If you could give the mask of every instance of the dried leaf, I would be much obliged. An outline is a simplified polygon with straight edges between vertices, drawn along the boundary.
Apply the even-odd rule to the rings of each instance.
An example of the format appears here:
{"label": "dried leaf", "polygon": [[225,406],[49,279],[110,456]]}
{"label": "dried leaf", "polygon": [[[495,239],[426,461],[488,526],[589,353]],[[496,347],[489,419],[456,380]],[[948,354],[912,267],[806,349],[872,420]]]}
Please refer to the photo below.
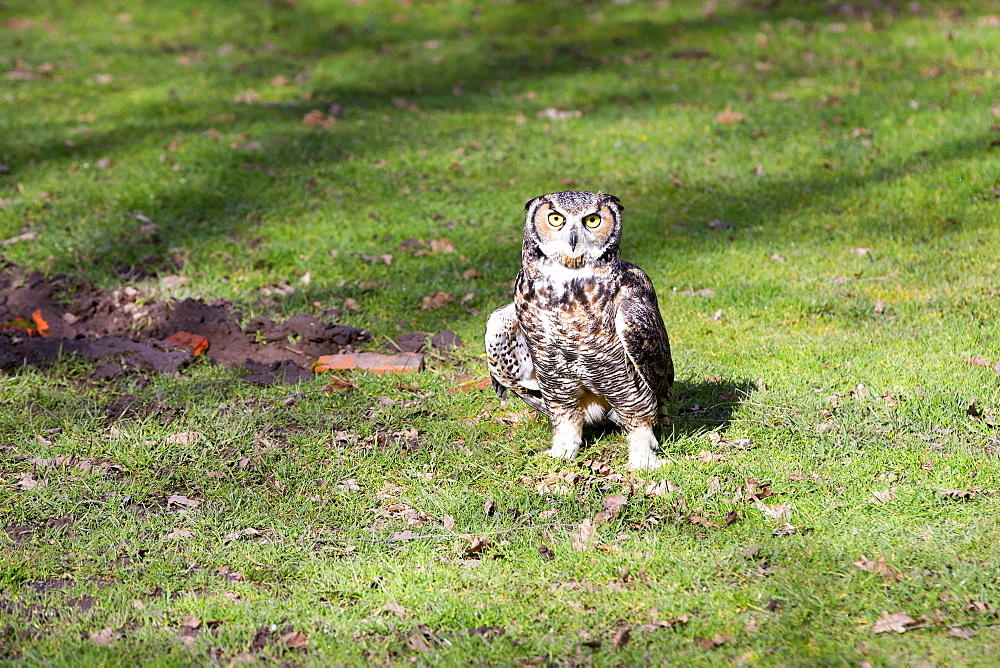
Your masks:
{"label": "dried leaf", "polygon": [[191,499],[185,496],[179,495],[170,495],[167,500],[167,506],[176,505],[194,508],[200,505],[200,501]]}
{"label": "dried leaf", "polygon": [[182,432],[170,435],[166,438],[166,444],[187,445],[192,444],[200,440],[202,435],[198,432],[194,431],[190,431],[186,432]]}
{"label": "dried leaf", "polygon": [[629,627],[621,627],[615,631],[612,637],[612,647],[615,649],[620,649],[629,643],[631,639],[631,632]]}
{"label": "dried leaf", "polygon": [[957,627],[950,627],[947,634],[948,637],[952,637],[966,639],[968,640],[975,636],[978,632],[972,629]]}
{"label": "dried leaf", "polygon": [[436,291],[430,295],[422,298],[420,306],[421,310],[428,310],[441,308],[454,301],[455,301],[455,297],[448,293],[441,291]]}
{"label": "dried leaf", "polygon": [[418,538],[418,534],[417,534],[411,530],[407,529],[395,533],[390,537],[389,541],[403,541],[412,540]]}
{"label": "dried leaf", "polygon": [[347,394],[347,393],[358,389],[358,386],[348,380],[335,375],[330,377],[329,382],[325,385],[323,389],[334,394]]}
{"label": "dried leaf", "polygon": [[778,521],[784,521],[789,519],[792,513],[791,507],[787,504],[783,503],[772,506],[768,506],[754,498],[755,505],[768,518]]}
{"label": "dried leaf", "polygon": [[710,639],[701,637],[695,638],[695,642],[704,649],[707,650],[713,649],[733,640],[733,638],[725,634],[716,634]]}
{"label": "dried leaf", "polygon": [[603,501],[603,505],[602,510],[595,515],[594,522],[598,525],[605,523],[619,514],[621,507],[625,505],[627,501],[626,497],[620,494],[616,494],[607,496]]}
{"label": "dried leaf", "polygon": [[888,579],[897,580],[901,578],[901,573],[897,570],[887,565],[886,561],[884,556],[880,556],[874,561],[869,560],[864,554],[860,559],[851,564],[861,570],[874,573]]}
{"label": "dried leaf", "polygon": [[597,539],[596,526],[589,518],[583,520],[579,526],[572,533],[573,540],[572,547],[579,552],[583,552],[592,550]]}
{"label": "dried leaf", "polygon": [[882,505],[895,498],[892,489],[888,490],[882,491],[877,491],[873,492],[873,498],[870,500],[876,503]]}
{"label": "dried leaf", "polygon": [[715,122],[718,124],[732,124],[741,122],[746,120],[747,116],[740,112],[732,110],[728,108],[720,113],[715,117]]}
{"label": "dried leaf", "polygon": [[872,627],[872,633],[877,634],[892,631],[899,633],[903,633],[907,631],[906,625],[915,623],[915,620],[903,612],[897,612],[890,615],[887,611],[882,611],[882,618],[875,622]]}
{"label": "dried leaf", "polygon": [[90,634],[90,640],[99,645],[107,647],[111,646],[114,640],[121,637],[121,633],[116,632],[109,628],[105,628],[100,631]]}
{"label": "dried leaf", "polygon": [[462,553],[466,557],[483,552],[489,544],[489,536],[465,536],[470,545],[465,547]]}
{"label": "dried leaf", "polygon": [[248,527],[243,529],[231,532],[226,534],[223,539],[224,543],[228,543],[242,538],[255,536],[263,534],[262,532],[252,527]]}
{"label": "dried leaf", "polygon": [[965,358],[964,362],[971,365],[983,367],[989,366],[990,364],[989,360],[985,357],[980,355],[975,356],[970,358]]}
{"label": "dried leaf", "polygon": [[289,648],[297,648],[304,647],[308,644],[304,633],[300,631],[289,630],[281,635],[282,642]]}
{"label": "dried leaf", "polygon": [[957,500],[968,500],[974,497],[975,493],[969,490],[963,490],[946,488],[938,490],[939,493],[949,498]]}
{"label": "dried leaf", "polygon": [[408,616],[408,613],[404,607],[395,600],[390,600],[383,608],[383,610],[396,614],[399,618],[404,619]]}
{"label": "dried leaf", "polygon": [[302,119],[302,124],[308,126],[326,128],[332,128],[335,123],[335,119],[319,110],[309,110]]}
{"label": "dried leaf", "polygon": [[442,524],[443,528],[447,531],[453,530],[456,525],[455,517],[446,514],[442,518]]}
{"label": "dried leaf", "polygon": [[31,472],[18,473],[20,479],[16,484],[20,490],[27,491],[46,484],[48,480],[36,480]]}
{"label": "dried leaf", "polygon": [[335,485],[333,489],[350,492],[353,491],[359,491],[361,487],[356,479],[350,478],[342,480]]}
{"label": "dried leaf", "polygon": [[165,540],[182,540],[193,537],[193,532],[187,529],[177,528],[165,536],[164,537]]}
{"label": "dried leaf", "polygon": [[456,251],[454,244],[449,238],[441,238],[439,239],[432,239],[429,243],[431,252],[440,253],[455,253]]}

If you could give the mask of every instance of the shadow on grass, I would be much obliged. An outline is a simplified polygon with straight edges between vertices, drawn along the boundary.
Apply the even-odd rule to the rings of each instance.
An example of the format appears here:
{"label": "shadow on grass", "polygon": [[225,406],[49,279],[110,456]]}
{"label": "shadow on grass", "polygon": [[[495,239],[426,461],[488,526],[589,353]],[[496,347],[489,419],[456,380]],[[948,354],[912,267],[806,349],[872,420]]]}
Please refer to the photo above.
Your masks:
{"label": "shadow on grass", "polygon": [[[688,437],[697,436],[714,431],[723,431],[728,428],[734,414],[755,388],[753,383],[746,379],[727,379],[719,377],[702,381],[679,380],[674,383],[675,399],[669,411],[671,421],[669,425],[659,429],[658,439],[666,451],[670,451],[670,444]],[[583,449],[607,437],[614,438],[624,437],[622,428],[611,424],[584,427]]]}
{"label": "shadow on grass", "polygon": [[[302,194],[309,176],[345,192],[336,198],[350,200],[356,192],[390,197],[398,177],[418,179],[404,170],[360,185],[352,174],[335,171],[349,155],[373,161],[391,156],[425,138],[424,124],[402,120],[378,132],[358,133],[343,123],[321,134],[299,124],[305,112],[335,102],[348,110],[404,114],[394,108],[393,98],[406,97],[419,104],[422,114],[450,110],[472,113],[515,113],[514,92],[548,89],[559,78],[617,73],[636,82],[625,90],[568,92],[564,104],[579,105],[595,113],[607,108],[624,111],[635,105],[690,105],[705,100],[701,76],[713,58],[710,51],[729,34],[757,34],[762,20],[843,21],[852,18],[827,14],[824,3],[769,2],[759,6],[679,19],[625,20],[604,24],[595,33],[576,5],[533,3],[499,9],[488,5],[465,16],[451,15],[445,28],[427,19],[396,25],[373,13],[364,20],[346,21],[333,10],[311,7],[299,12],[277,8],[272,12],[246,11],[248,31],[260,20],[269,25],[276,49],[252,54],[242,69],[264,77],[290,67],[305,67],[323,57],[360,50],[378,59],[395,58],[397,66],[360,72],[342,84],[327,83],[319,73],[309,85],[312,100],[276,105],[235,105],[223,98],[189,105],[179,98],[133,106],[129,119],[114,130],[81,138],[73,133],[74,121],[34,125],[29,137],[7,148],[14,167],[29,172],[35,160],[69,163],[103,156],[125,157],[141,137],[200,133],[223,111],[236,116],[233,127],[246,128],[273,122],[256,150],[246,152],[201,148],[184,161],[207,166],[200,189],[161,183],[153,186],[153,197],[143,189],[97,206],[111,225],[140,212],[159,224],[158,238],[152,242],[133,235],[108,234],[99,216],[74,244],[73,256],[56,257],[52,270],[114,276],[125,266],[142,267],[171,247],[199,244],[216,237],[244,238],[274,206],[264,195],[280,193],[282,205],[305,209],[331,202],[327,196]],[[868,184],[906,176],[905,160],[860,177],[846,178],[820,170],[800,178],[727,188],[720,180],[690,184],[673,198],[693,202],[690,218],[737,218],[750,223],[772,220],[786,210],[814,205],[795,201],[795,194],[828,199]],[[442,39],[462,44],[470,26],[482,28],[483,41],[475,52],[440,63],[421,57],[421,43]],[[648,54],[679,75],[674,88],[626,73],[621,60]],[[972,156],[988,143],[988,137],[978,137],[930,148],[919,168],[931,169],[936,161]],[[723,82],[734,92],[764,83],[771,87],[809,74],[799,63],[790,64],[765,80]],[[227,68],[202,70],[204,89],[225,91],[238,82]],[[445,187],[440,206],[448,204],[451,178],[446,166],[429,177]],[[669,188],[660,182],[621,194],[626,201]],[[703,49],[708,56],[672,61],[671,53]],[[651,248],[635,259],[654,261],[658,249]],[[650,228],[663,212],[650,210],[645,227]],[[502,98],[491,91],[498,82],[508,87]],[[550,30],[550,26],[564,26],[563,36]],[[586,32],[588,40],[574,38],[574,31]],[[165,49],[150,45],[150,57]],[[328,297],[319,291],[312,298]]]}

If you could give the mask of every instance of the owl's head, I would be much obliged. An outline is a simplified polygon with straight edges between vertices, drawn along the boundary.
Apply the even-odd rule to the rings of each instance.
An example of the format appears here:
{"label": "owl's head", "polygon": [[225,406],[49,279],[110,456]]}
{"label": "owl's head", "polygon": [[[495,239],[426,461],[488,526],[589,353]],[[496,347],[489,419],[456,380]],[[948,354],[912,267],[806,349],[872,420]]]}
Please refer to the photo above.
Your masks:
{"label": "owl's head", "polygon": [[568,268],[577,268],[617,258],[621,232],[621,212],[623,208],[617,197],[608,194],[577,191],[564,191],[536,197],[526,204],[523,256],[526,260],[544,256]]}

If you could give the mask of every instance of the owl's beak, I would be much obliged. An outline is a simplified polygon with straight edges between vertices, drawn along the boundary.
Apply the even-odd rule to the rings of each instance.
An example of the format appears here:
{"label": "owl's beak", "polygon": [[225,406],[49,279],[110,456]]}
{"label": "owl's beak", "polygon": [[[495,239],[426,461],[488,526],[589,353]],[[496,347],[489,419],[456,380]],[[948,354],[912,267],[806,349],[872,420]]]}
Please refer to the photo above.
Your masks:
{"label": "owl's beak", "polygon": [[578,244],[578,232],[575,228],[570,231],[569,243],[571,247],[571,252],[575,252],[575,249]]}

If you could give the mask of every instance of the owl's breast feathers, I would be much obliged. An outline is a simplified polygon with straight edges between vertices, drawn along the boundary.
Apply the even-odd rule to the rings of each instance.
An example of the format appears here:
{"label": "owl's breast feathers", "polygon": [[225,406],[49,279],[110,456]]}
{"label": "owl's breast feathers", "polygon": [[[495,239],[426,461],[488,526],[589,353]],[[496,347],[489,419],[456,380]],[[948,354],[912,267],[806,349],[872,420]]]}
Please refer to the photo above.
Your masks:
{"label": "owl's breast feathers", "polygon": [[639,267],[623,261],[617,260],[568,274],[549,271],[552,267],[527,266],[519,273],[515,290],[515,302],[519,320],[537,369],[542,376],[557,375],[564,378],[568,367],[581,368],[579,380],[590,387],[621,382],[620,376],[629,366],[637,372],[654,396],[664,400],[670,399],[673,371],[667,336],[651,281]]}

